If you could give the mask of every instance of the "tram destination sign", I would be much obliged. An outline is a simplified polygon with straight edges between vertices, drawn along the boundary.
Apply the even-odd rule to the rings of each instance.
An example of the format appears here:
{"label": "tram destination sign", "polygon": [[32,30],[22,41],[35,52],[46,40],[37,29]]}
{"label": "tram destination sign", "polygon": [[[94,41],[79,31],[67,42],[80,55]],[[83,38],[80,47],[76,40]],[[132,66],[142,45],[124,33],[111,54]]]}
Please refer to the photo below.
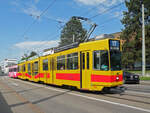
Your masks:
{"label": "tram destination sign", "polygon": [[118,40],[109,40],[109,44],[110,50],[120,50],[120,41]]}

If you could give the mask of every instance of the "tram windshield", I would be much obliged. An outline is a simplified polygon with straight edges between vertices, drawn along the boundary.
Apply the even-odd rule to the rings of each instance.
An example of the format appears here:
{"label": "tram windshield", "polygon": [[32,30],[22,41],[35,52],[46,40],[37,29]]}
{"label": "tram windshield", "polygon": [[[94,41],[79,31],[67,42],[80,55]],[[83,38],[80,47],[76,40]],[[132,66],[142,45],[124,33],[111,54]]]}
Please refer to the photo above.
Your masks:
{"label": "tram windshield", "polygon": [[100,51],[95,51],[93,52],[94,58],[94,63],[93,68],[96,70],[108,71],[109,69],[109,62],[108,51],[104,50],[98,50]]}
{"label": "tram windshield", "polygon": [[117,70],[121,70],[121,52],[116,50],[112,50],[111,52],[110,50],[110,58],[111,70],[115,70],[113,71]]}

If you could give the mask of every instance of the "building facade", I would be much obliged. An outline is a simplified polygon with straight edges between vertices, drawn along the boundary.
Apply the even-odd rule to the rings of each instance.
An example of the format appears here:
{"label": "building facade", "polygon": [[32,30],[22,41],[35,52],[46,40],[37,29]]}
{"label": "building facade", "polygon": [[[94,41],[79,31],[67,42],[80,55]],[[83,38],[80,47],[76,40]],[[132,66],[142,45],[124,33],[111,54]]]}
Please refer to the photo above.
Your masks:
{"label": "building facade", "polygon": [[18,64],[17,63],[17,59],[5,59],[5,60],[1,62],[1,70],[4,74],[8,74],[8,70],[9,72],[8,67]]}

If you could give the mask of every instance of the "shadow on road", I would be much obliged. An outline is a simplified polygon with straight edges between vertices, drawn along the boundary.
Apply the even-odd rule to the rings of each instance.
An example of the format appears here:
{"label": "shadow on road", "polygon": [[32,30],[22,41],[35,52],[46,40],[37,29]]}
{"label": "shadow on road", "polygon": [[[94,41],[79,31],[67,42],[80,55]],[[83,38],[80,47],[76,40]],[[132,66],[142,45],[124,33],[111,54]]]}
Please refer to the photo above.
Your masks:
{"label": "shadow on road", "polygon": [[54,95],[41,99],[34,102],[31,103],[34,104],[35,104],[45,101],[52,99],[65,94],[69,92],[71,92],[71,90],[67,91],[61,93],[59,93],[55,95]]}
{"label": "shadow on road", "polygon": [[0,91],[0,112],[3,113],[13,113],[10,108],[10,107],[5,100]]}

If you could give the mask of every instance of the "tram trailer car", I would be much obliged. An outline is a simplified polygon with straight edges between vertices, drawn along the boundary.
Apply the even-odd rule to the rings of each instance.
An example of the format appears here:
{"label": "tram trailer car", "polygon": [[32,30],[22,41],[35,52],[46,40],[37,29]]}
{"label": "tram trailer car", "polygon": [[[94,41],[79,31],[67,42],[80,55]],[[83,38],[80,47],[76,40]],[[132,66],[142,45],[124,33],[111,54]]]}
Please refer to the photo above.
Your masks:
{"label": "tram trailer car", "polygon": [[19,65],[14,65],[10,67],[9,68],[8,76],[13,78],[17,78],[18,74],[17,70],[18,66]]}
{"label": "tram trailer car", "polygon": [[66,50],[61,51],[50,55],[38,57],[38,58],[20,63],[18,65],[19,70],[18,74],[18,78],[22,79],[26,79],[30,81],[39,82],[39,81],[43,82],[47,84],[52,84],[60,86],[66,85],[70,86],[74,86],[78,88],[78,89],[96,91],[101,91],[105,88],[113,88],[119,86],[123,84],[123,73],[121,69],[121,53],[122,49],[121,47],[120,40],[110,39],[102,39],[104,40],[99,40],[82,43],[78,45],[78,47],[73,48]]}

